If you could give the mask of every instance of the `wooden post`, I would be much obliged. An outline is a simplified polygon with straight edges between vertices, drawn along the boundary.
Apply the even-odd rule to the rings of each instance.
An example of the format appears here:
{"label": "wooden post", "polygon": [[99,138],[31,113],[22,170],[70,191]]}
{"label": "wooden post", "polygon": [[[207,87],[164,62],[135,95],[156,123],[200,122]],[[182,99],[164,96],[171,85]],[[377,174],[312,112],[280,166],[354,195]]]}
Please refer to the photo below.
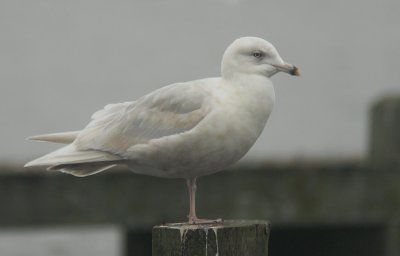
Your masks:
{"label": "wooden post", "polygon": [[375,169],[381,171],[400,171],[400,95],[394,96],[383,98],[375,103],[372,107],[371,112],[371,128],[369,158],[370,165]]}
{"label": "wooden post", "polygon": [[152,255],[155,256],[264,256],[268,255],[268,240],[270,232],[270,224],[266,221],[244,220],[238,221],[225,221],[222,223],[195,225],[189,225],[185,223],[170,224],[155,226],[152,233]]}

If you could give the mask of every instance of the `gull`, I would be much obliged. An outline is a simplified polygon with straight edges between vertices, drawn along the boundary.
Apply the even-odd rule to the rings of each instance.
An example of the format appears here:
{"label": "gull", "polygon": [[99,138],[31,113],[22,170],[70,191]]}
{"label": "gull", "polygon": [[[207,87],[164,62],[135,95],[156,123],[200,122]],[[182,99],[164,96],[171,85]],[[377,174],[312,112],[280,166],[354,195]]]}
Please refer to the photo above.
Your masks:
{"label": "gull", "polygon": [[255,37],[240,37],[229,45],[223,55],[221,65],[221,77],[208,78],[169,85],[156,90],[134,101],[107,105],[93,114],[88,125],[79,131],[56,133],[33,136],[28,139],[66,144],[62,148],[29,162],[24,166],[47,166],[49,171],[59,171],[81,177],[92,175],[119,165],[125,165],[135,173],[167,178],[186,178],[189,196],[189,205],[188,224],[195,224],[209,222],[197,217],[195,207],[196,177],[212,174],[234,164],[245,155],[255,142],[263,130],[275,103],[274,87],[270,79],[274,74],[282,71],[296,76],[300,76],[298,68],[291,64],[284,62],[274,46],[266,40]]}

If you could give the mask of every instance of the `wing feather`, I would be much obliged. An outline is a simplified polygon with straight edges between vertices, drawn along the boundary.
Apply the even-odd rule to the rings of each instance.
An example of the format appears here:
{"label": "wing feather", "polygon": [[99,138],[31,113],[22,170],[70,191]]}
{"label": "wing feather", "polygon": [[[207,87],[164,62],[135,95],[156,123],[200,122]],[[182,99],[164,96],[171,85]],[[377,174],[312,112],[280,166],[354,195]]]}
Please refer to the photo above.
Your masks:
{"label": "wing feather", "polygon": [[183,83],[167,86],[153,92],[133,102],[128,102],[108,105],[103,109],[93,114],[91,122],[79,134],[74,143],[79,150],[99,150],[121,155],[131,147],[137,144],[144,144],[151,140],[173,135],[189,131],[195,127],[207,114],[209,110],[205,106],[204,102],[208,100],[209,94],[200,86],[196,83],[192,82],[190,85]]}
{"label": "wing feather", "polygon": [[84,151],[78,150],[76,148],[72,143],[68,145],[63,147],[57,150],[43,156],[27,163],[24,167],[35,166],[51,166],[65,164],[77,164],[86,163],[103,162],[122,161],[121,157],[116,155],[101,151],[88,150]]}
{"label": "wing feather", "polygon": [[75,140],[78,135],[80,131],[74,131],[70,132],[67,132],[55,133],[38,135],[32,136],[27,139],[31,140],[44,141],[58,143],[67,144],[71,143]]}

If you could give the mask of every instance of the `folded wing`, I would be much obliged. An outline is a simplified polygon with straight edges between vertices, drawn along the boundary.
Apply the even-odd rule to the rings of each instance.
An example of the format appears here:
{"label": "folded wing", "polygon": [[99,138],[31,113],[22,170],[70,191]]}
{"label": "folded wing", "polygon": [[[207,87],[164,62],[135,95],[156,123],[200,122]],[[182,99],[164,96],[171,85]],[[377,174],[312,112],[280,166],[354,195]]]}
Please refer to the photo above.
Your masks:
{"label": "folded wing", "polygon": [[155,91],[135,101],[108,105],[103,109],[92,115],[92,120],[82,131],[35,136],[31,139],[71,144],[28,163],[26,166],[35,166],[39,165],[50,166],[48,170],[58,170],[78,176],[87,176],[112,167],[127,160],[125,153],[131,147],[138,144],[145,144],[152,140],[189,131],[195,127],[207,114],[209,110],[204,104],[208,99],[208,93],[195,81],[189,84],[183,83],[170,85]]}
{"label": "folded wing", "polygon": [[80,150],[97,150],[109,152],[121,156],[131,147],[137,144],[145,144],[151,140],[176,134],[186,132],[194,128],[208,113],[208,109],[204,103],[208,99],[208,95],[201,87],[194,84],[188,85],[184,83],[180,84],[174,84],[160,89],[137,100],[139,101],[108,105],[102,110],[97,112],[92,116],[93,120],[88,125],[78,136],[74,143]]}

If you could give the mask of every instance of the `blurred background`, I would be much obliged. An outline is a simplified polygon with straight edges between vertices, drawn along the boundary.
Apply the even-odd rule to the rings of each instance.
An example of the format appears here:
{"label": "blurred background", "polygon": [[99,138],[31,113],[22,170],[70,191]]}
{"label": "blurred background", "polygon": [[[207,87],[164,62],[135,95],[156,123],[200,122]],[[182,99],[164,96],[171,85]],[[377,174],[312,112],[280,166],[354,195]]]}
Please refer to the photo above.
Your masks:
{"label": "blurred background", "polygon": [[273,224],[270,246],[270,255],[383,255],[398,255],[400,243],[400,191],[399,187],[400,112],[399,108],[400,76],[398,60],[400,56],[400,2],[395,0],[281,1],[220,0],[216,1],[150,0],[79,1],[19,0],[1,0],[0,5],[0,132],[0,255],[150,255],[151,227],[164,221],[171,222],[185,220],[187,203],[184,182],[140,176],[121,170],[81,179],[37,170],[22,170],[23,163],[57,148],[56,144],[28,143],[25,138],[31,135],[80,129],[88,123],[91,114],[109,103],[131,101],[153,90],[172,83],[220,75],[220,61],[225,48],[235,39],[242,36],[259,36],[274,44],[285,61],[292,63],[300,68],[302,76],[298,78],[280,74],[273,77],[277,99],[276,106],[261,137],[245,158],[230,171],[199,179],[199,213],[208,217],[267,219]]}

